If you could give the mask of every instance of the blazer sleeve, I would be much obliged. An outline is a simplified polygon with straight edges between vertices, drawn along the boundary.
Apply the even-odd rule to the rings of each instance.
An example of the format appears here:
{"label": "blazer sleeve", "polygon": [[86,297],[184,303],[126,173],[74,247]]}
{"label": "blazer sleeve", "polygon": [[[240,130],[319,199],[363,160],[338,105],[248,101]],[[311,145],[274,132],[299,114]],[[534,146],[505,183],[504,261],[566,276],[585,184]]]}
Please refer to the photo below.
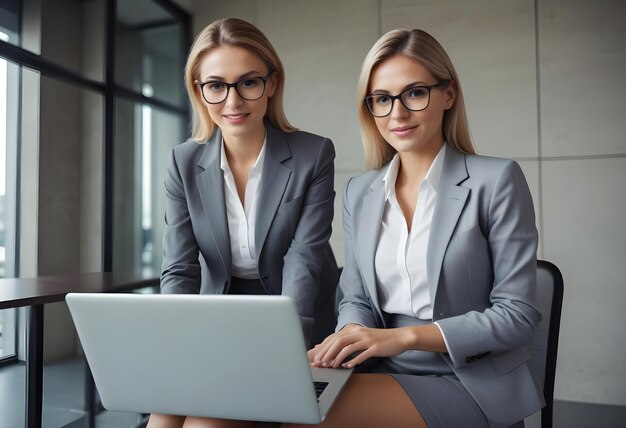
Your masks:
{"label": "blazer sleeve", "polygon": [[[340,278],[340,288],[343,296],[339,306],[338,325],[337,323],[336,332],[340,330],[348,324],[353,323],[360,324],[367,327],[377,327],[376,319],[369,300],[364,290],[364,286],[355,256],[354,237],[357,232],[353,214],[354,206],[349,193],[350,185],[353,179],[352,177],[346,184],[344,188],[343,199],[343,216],[345,255],[344,269]],[[363,195],[358,195],[359,199]]]}
{"label": "blazer sleeve", "polygon": [[321,142],[308,187],[303,197],[302,206],[293,238],[284,258],[282,294],[292,298],[300,315],[306,342],[311,343],[314,320],[314,306],[319,289],[327,254],[327,247],[331,235],[334,204],[334,164],[335,152],[333,144],[330,139],[325,139]]}
{"label": "blazer sleeve", "polygon": [[507,161],[502,168],[494,185],[488,209],[487,229],[489,249],[491,253],[493,270],[493,286],[489,297],[491,305],[483,311],[473,311],[460,315],[438,320],[437,323],[445,336],[449,355],[455,367],[460,368],[484,356],[500,353],[524,346],[531,341],[534,329],[542,317],[536,306],[536,255],[538,238],[531,195],[522,171],[518,164],[512,161]]}
{"label": "blazer sleeve", "polygon": [[194,235],[187,203],[185,190],[174,150],[170,154],[169,164],[165,181],[165,222],[163,240],[163,258],[161,279],[160,284],[162,293],[195,294],[199,293],[201,283],[198,245]]}

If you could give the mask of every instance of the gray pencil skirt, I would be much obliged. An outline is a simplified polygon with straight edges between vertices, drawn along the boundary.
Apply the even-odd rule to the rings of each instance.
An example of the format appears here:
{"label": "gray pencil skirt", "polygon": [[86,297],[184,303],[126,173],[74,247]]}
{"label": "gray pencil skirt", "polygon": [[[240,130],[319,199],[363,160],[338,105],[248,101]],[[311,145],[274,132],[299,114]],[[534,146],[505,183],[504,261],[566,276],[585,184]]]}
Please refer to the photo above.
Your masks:
{"label": "gray pencil skirt", "polygon": [[[394,377],[403,388],[422,416],[429,428],[506,428],[489,421],[481,409],[450,368],[440,354],[431,352],[415,351],[408,351],[396,357],[381,359],[363,371],[378,373],[387,373]],[[431,324],[431,320],[420,320],[412,317],[401,315],[390,315],[390,327]],[[522,421],[513,428],[524,428]]]}

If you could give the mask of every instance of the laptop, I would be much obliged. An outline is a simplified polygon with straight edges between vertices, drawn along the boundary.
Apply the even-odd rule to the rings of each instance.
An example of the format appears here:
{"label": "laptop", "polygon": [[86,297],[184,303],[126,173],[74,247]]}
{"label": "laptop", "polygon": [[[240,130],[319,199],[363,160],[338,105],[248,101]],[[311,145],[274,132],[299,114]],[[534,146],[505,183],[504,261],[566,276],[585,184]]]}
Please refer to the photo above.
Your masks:
{"label": "laptop", "polygon": [[195,416],[259,421],[315,424],[322,421],[351,374],[352,370],[312,368],[308,362],[301,324],[294,305],[290,298],[281,296],[214,295],[161,295],[94,293],[69,293],[66,300],[103,405],[108,410]]}

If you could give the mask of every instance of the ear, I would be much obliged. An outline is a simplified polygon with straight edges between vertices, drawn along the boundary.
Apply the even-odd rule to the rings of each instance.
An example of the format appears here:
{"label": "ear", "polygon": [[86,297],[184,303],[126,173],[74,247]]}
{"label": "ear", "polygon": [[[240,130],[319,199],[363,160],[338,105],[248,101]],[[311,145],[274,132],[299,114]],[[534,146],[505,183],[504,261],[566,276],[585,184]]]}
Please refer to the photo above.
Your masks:
{"label": "ear", "polygon": [[275,71],[270,78],[266,83],[266,91],[268,98],[271,98],[274,94],[276,90],[278,83],[278,79],[277,74]]}
{"label": "ear", "polygon": [[206,103],[203,96],[202,95],[201,91],[200,86],[194,83],[194,92],[196,97],[202,104],[206,104]]}
{"label": "ear", "polygon": [[445,96],[444,100],[445,110],[448,110],[454,105],[455,99],[456,101],[457,87],[456,83],[453,79],[444,90],[444,96]]}

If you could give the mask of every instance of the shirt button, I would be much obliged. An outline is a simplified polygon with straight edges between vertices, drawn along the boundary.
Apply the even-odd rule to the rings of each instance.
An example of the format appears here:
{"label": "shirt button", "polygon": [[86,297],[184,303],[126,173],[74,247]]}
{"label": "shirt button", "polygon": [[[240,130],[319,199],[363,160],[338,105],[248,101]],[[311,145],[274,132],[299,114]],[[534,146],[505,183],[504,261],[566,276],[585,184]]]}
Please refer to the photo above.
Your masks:
{"label": "shirt button", "polygon": [[245,245],[244,245],[241,247],[245,249],[248,247]]}
{"label": "shirt button", "polygon": [[440,316],[444,316],[444,312],[440,312],[439,315]]}

